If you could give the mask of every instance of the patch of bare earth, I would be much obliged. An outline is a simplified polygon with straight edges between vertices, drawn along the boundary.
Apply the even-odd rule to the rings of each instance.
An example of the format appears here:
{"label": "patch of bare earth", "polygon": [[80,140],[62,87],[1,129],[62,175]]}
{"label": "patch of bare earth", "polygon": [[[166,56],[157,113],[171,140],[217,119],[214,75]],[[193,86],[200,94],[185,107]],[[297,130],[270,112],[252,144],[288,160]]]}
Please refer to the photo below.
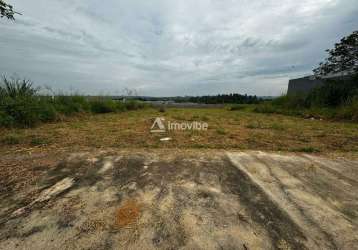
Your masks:
{"label": "patch of bare earth", "polygon": [[[331,159],[303,154],[280,154],[256,152],[237,152],[161,150],[148,152],[143,150],[129,151],[103,150],[65,155],[61,161],[49,153],[45,156],[33,155],[22,158],[18,155],[16,160],[27,159],[29,170],[46,158],[53,161],[46,166],[46,170],[34,175],[33,180],[26,183],[26,189],[35,191],[32,196],[23,199],[29,193],[25,189],[15,188],[16,179],[6,184],[17,192],[2,191],[2,209],[0,213],[0,249],[354,249],[358,244],[356,233],[358,225],[357,217],[358,205],[357,161],[344,158]],[[11,157],[1,160],[7,163]]]}

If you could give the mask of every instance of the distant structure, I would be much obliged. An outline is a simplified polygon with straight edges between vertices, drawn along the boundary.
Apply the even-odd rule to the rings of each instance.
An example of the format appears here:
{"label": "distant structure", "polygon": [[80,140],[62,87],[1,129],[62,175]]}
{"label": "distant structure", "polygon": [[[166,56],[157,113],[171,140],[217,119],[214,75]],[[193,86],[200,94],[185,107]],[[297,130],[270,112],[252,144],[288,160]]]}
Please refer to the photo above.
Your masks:
{"label": "distant structure", "polygon": [[308,93],[315,88],[322,86],[327,80],[345,80],[349,79],[353,76],[352,75],[347,73],[338,73],[340,74],[335,74],[324,76],[317,76],[313,75],[300,78],[294,79],[289,80],[287,95],[298,94],[306,94]]}
{"label": "distant structure", "polygon": [[324,82],[322,79],[319,79],[314,76],[307,76],[305,77],[300,78],[296,79],[293,79],[289,80],[287,95],[298,94],[305,94],[309,92],[314,88],[322,86]]}

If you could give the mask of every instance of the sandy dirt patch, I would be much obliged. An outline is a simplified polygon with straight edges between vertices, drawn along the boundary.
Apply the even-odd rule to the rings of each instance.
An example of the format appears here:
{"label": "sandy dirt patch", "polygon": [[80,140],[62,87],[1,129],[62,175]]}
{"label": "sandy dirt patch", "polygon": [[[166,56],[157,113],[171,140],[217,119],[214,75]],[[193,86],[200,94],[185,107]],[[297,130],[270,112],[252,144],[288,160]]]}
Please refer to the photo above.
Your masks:
{"label": "sandy dirt patch", "polygon": [[[203,151],[187,152],[127,152],[99,151],[68,154],[60,160],[56,160],[45,167],[21,188],[11,182],[7,183],[8,189],[0,193],[2,200],[0,215],[0,249],[353,249],[357,246],[358,204],[358,161],[343,159],[331,159],[303,154],[286,154],[255,152],[207,152]],[[25,160],[34,164],[41,163],[44,156],[33,155]]]}

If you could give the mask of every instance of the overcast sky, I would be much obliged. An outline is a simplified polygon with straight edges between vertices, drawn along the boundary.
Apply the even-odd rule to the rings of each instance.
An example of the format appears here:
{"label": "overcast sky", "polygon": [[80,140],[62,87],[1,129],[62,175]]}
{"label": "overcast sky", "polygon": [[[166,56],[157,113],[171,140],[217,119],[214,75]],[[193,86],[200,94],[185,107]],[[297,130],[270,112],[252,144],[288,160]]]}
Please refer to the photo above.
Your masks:
{"label": "overcast sky", "polygon": [[332,48],[335,42],[358,28],[358,0],[138,0],[7,0],[23,16],[17,16],[15,22],[0,18],[0,74],[15,74],[32,79],[38,85],[46,85],[57,91],[71,92],[75,91],[85,94],[122,94],[124,88],[136,89],[139,95],[163,96],[216,94],[233,92],[261,95],[278,95],[286,91],[288,79],[310,74],[312,69],[326,56],[325,49]]}

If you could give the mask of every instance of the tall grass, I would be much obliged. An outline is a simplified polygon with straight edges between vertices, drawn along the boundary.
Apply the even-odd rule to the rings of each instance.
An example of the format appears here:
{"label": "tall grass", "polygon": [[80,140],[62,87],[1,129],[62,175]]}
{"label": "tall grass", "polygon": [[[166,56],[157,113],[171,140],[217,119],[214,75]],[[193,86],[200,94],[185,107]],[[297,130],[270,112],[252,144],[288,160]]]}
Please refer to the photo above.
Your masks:
{"label": "tall grass", "polygon": [[326,118],[333,119],[343,119],[347,120],[358,121],[358,76],[354,76],[351,80],[339,81],[327,81],[324,85],[313,90],[307,94],[284,95],[271,101],[267,101],[256,107],[254,111],[262,113],[277,113],[289,115],[296,115],[306,117]]}
{"label": "tall grass", "polygon": [[100,113],[121,112],[128,110],[134,110],[144,108],[144,104],[135,100],[130,100],[126,102],[116,101],[105,97],[97,98],[91,98],[78,95],[72,95],[68,96],[64,95],[52,96],[39,96],[39,89],[34,87],[31,81],[15,78],[7,78],[4,76],[0,83],[0,126],[13,127],[31,127],[37,125],[38,123],[56,121],[60,119],[60,117],[72,115],[80,113],[92,113],[96,114]]}

